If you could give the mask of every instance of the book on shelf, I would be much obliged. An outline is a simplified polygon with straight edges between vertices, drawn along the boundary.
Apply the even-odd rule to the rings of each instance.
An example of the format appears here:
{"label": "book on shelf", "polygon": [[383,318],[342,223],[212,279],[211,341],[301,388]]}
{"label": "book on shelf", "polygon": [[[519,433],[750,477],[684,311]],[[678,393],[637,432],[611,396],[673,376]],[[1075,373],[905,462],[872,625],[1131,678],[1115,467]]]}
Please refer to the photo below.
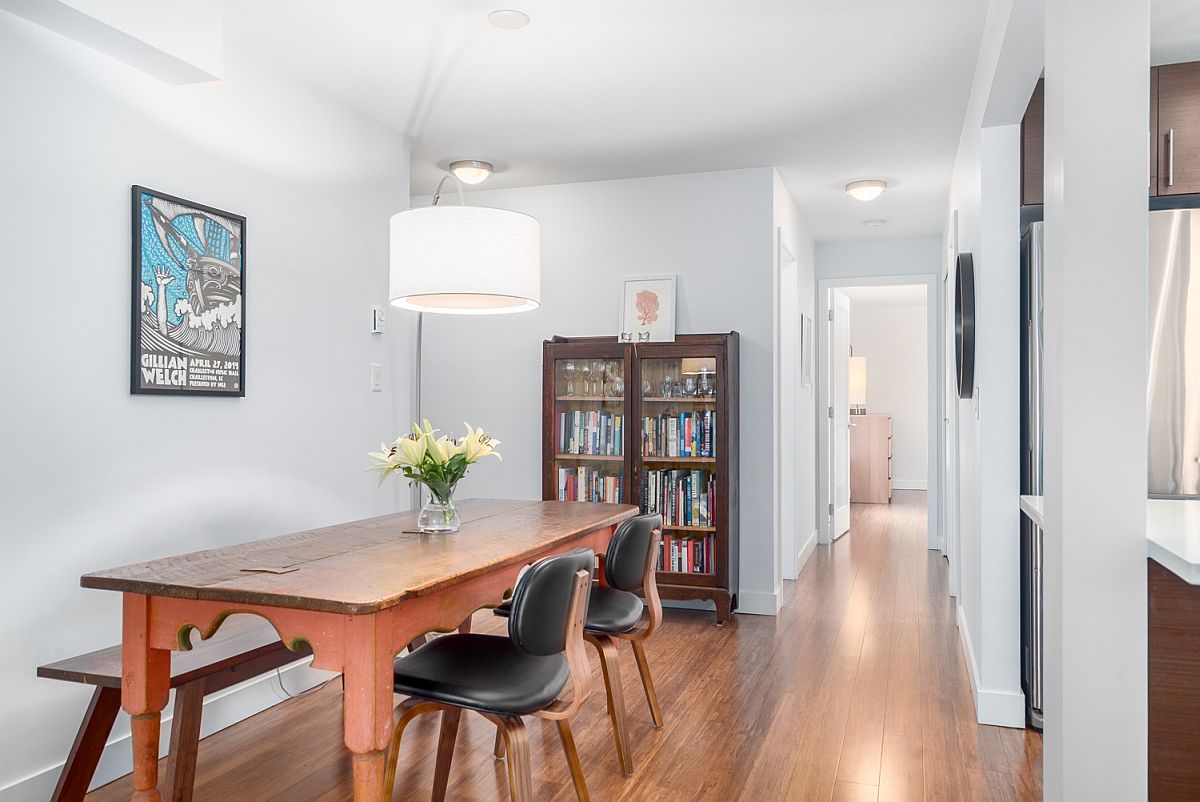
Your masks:
{"label": "book on shelf", "polygon": [[660,513],[666,526],[692,526],[701,527],[712,526],[716,518],[717,478],[715,474],[702,470],[673,469],[669,470],[643,470],[641,486],[644,514]]}
{"label": "book on shelf", "polygon": [[623,418],[622,414],[601,410],[569,410],[560,413],[560,430],[559,453],[577,455],[623,456]]}
{"label": "book on shelf", "polygon": [[588,466],[558,467],[558,500],[563,501],[580,501],[587,502],[622,503],[623,470],[616,473],[607,472]]}
{"label": "book on shelf", "polygon": [[657,571],[664,572],[694,574],[713,574],[715,570],[715,535],[709,534],[702,537],[681,538],[668,536],[662,538],[659,548],[657,564]]}
{"label": "book on shelf", "polygon": [[676,413],[664,413],[657,416],[642,418],[642,455],[652,457],[692,457],[715,458],[715,434],[717,422],[717,411],[708,409]]}

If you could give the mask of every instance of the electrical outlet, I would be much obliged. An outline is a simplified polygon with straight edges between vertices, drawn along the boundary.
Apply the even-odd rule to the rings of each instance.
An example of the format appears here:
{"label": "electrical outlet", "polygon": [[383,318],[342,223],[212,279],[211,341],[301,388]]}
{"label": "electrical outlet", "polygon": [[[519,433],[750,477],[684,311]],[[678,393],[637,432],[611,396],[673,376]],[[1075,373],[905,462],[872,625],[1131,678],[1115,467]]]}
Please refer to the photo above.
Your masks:
{"label": "electrical outlet", "polygon": [[386,324],[386,307],[372,307],[372,322],[371,333],[376,334],[381,334],[385,332]]}
{"label": "electrical outlet", "polygon": [[370,363],[370,389],[374,392],[382,392],[383,388],[383,365],[379,363]]}

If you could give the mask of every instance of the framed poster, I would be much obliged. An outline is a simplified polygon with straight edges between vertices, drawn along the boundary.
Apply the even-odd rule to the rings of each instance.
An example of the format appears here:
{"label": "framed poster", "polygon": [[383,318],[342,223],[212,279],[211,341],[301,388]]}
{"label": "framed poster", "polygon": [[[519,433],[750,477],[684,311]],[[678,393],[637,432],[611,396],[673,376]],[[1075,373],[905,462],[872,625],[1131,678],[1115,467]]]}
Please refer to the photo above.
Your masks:
{"label": "framed poster", "polygon": [[622,342],[675,342],[675,313],[676,277],[673,273],[654,276],[627,277],[623,279],[618,338]]}
{"label": "framed poster", "polygon": [[131,394],[245,396],[244,319],[245,217],[134,185],[132,189],[132,281]]}

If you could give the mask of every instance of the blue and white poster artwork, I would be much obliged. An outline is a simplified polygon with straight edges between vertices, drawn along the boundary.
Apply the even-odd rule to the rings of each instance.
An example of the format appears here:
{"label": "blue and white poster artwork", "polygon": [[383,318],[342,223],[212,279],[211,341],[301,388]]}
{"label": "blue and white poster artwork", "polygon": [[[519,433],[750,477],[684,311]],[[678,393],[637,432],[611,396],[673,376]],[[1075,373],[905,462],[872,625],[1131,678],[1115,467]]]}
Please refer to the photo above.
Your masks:
{"label": "blue and white poster artwork", "polygon": [[133,186],[133,297],[131,393],[139,394],[245,396],[244,323],[245,218],[141,187]]}

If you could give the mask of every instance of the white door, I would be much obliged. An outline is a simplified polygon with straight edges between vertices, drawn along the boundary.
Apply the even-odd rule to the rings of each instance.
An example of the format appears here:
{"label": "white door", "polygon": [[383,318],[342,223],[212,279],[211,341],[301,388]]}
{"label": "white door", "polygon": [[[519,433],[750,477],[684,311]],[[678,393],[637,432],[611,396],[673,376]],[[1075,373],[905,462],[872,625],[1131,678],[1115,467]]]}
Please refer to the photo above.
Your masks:
{"label": "white door", "polygon": [[831,461],[830,472],[830,483],[832,514],[831,539],[836,539],[848,531],[850,524],[849,439],[850,431],[848,396],[848,359],[850,354],[849,331],[850,301],[846,294],[836,289],[831,291],[833,316],[831,324],[830,392],[830,403],[833,413],[829,420],[830,430],[829,437]]}

